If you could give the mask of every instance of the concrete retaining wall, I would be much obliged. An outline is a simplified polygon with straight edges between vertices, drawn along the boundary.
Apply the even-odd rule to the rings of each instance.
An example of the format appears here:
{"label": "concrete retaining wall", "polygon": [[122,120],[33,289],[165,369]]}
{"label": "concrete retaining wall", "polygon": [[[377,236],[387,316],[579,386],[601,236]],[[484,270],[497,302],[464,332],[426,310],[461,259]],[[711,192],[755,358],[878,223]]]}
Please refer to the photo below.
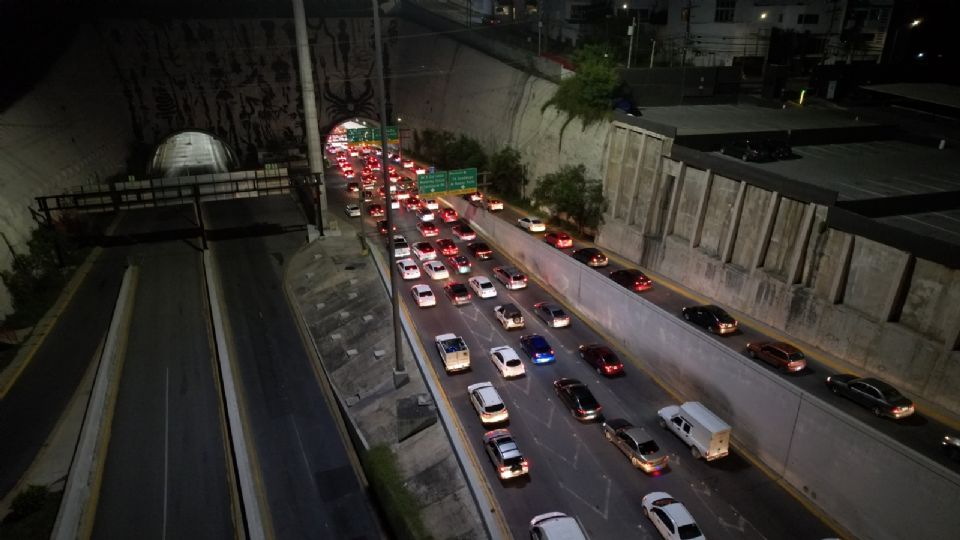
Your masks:
{"label": "concrete retaining wall", "polygon": [[960,482],[952,472],[851,419],[685,323],[677,313],[668,313],[637,295],[629,294],[599,272],[579,263],[509,223],[459,199],[446,198],[459,213],[529,271],[552,287],[560,296],[629,351],[667,387],[684,398],[702,401],[734,427],[735,446],[752,454],[849,531],[863,538],[931,538],[960,527],[960,514],[948,510],[960,502]]}

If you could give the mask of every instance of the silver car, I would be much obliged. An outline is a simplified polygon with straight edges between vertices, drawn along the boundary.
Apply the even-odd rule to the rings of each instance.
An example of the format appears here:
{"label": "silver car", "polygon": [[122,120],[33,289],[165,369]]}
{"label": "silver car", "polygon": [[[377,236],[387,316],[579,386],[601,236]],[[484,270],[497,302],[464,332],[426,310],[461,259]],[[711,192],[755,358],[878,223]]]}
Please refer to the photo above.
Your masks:
{"label": "silver car", "polygon": [[668,456],[647,433],[643,428],[634,426],[624,419],[612,419],[603,422],[602,427],[605,438],[614,445],[630,460],[632,465],[648,473],[654,473],[667,467],[669,458]]}

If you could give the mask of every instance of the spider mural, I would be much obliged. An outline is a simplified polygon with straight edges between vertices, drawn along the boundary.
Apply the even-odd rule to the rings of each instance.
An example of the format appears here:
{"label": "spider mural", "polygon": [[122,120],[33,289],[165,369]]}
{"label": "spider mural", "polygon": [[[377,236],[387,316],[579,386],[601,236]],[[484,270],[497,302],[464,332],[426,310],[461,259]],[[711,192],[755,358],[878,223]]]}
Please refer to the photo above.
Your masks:
{"label": "spider mural", "polygon": [[[329,118],[344,118],[357,116],[378,117],[374,103],[374,87],[371,79],[374,68],[374,61],[368,62],[366,73],[358,78],[362,86],[357,92],[354,87],[355,77],[351,75],[350,66],[351,39],[347,29],[347,21],[340,19],[336,35],[332,34],[324,23],[323,30],[333,45],[332,61],[330,67],[325,56],[319,55],[318,59],[323,77],[323,85],[322,96],[325,102],[325,110]],[[333,87],[337,81],[332,75],[338,77],[342,82],[341,93]]]}

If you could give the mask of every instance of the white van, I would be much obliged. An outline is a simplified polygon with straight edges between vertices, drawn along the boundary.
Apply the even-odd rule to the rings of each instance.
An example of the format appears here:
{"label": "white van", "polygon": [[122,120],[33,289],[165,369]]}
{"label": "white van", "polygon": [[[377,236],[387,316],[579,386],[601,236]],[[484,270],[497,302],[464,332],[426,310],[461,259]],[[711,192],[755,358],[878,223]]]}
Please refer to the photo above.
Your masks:
{"label": "white van", "polygon": [[551,512],[535,516],[531,521],[529,531],[531,540],[588,540],[586,535],[577,519],[559,512]]}
{"label": "white van", "polygon": [[683,440],[691,449],[692,456],[697,459],[702,458],[709,461],[728,456],[731,427],[701,404],[697,402],[686,402],[679,406],[674,405],[665,407],[658,411],[659,421],[661,427],[667,428]]}

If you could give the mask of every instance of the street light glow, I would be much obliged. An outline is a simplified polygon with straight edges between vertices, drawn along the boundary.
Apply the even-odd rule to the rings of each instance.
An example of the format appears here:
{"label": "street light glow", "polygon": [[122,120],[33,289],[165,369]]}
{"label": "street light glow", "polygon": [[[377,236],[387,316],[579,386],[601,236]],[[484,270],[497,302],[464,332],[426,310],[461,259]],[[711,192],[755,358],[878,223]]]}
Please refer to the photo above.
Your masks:
{"label": "street light glow", "polygon": [[762,20],[764,20],[768,17],[768,13],[766,12],[762,12],[760,16],[761,21]]}
{"label": "street light glow", "polygon": [[922,19],[918,18],[911,21],[910,26],[912,28],[919,26],[922,22]]}

